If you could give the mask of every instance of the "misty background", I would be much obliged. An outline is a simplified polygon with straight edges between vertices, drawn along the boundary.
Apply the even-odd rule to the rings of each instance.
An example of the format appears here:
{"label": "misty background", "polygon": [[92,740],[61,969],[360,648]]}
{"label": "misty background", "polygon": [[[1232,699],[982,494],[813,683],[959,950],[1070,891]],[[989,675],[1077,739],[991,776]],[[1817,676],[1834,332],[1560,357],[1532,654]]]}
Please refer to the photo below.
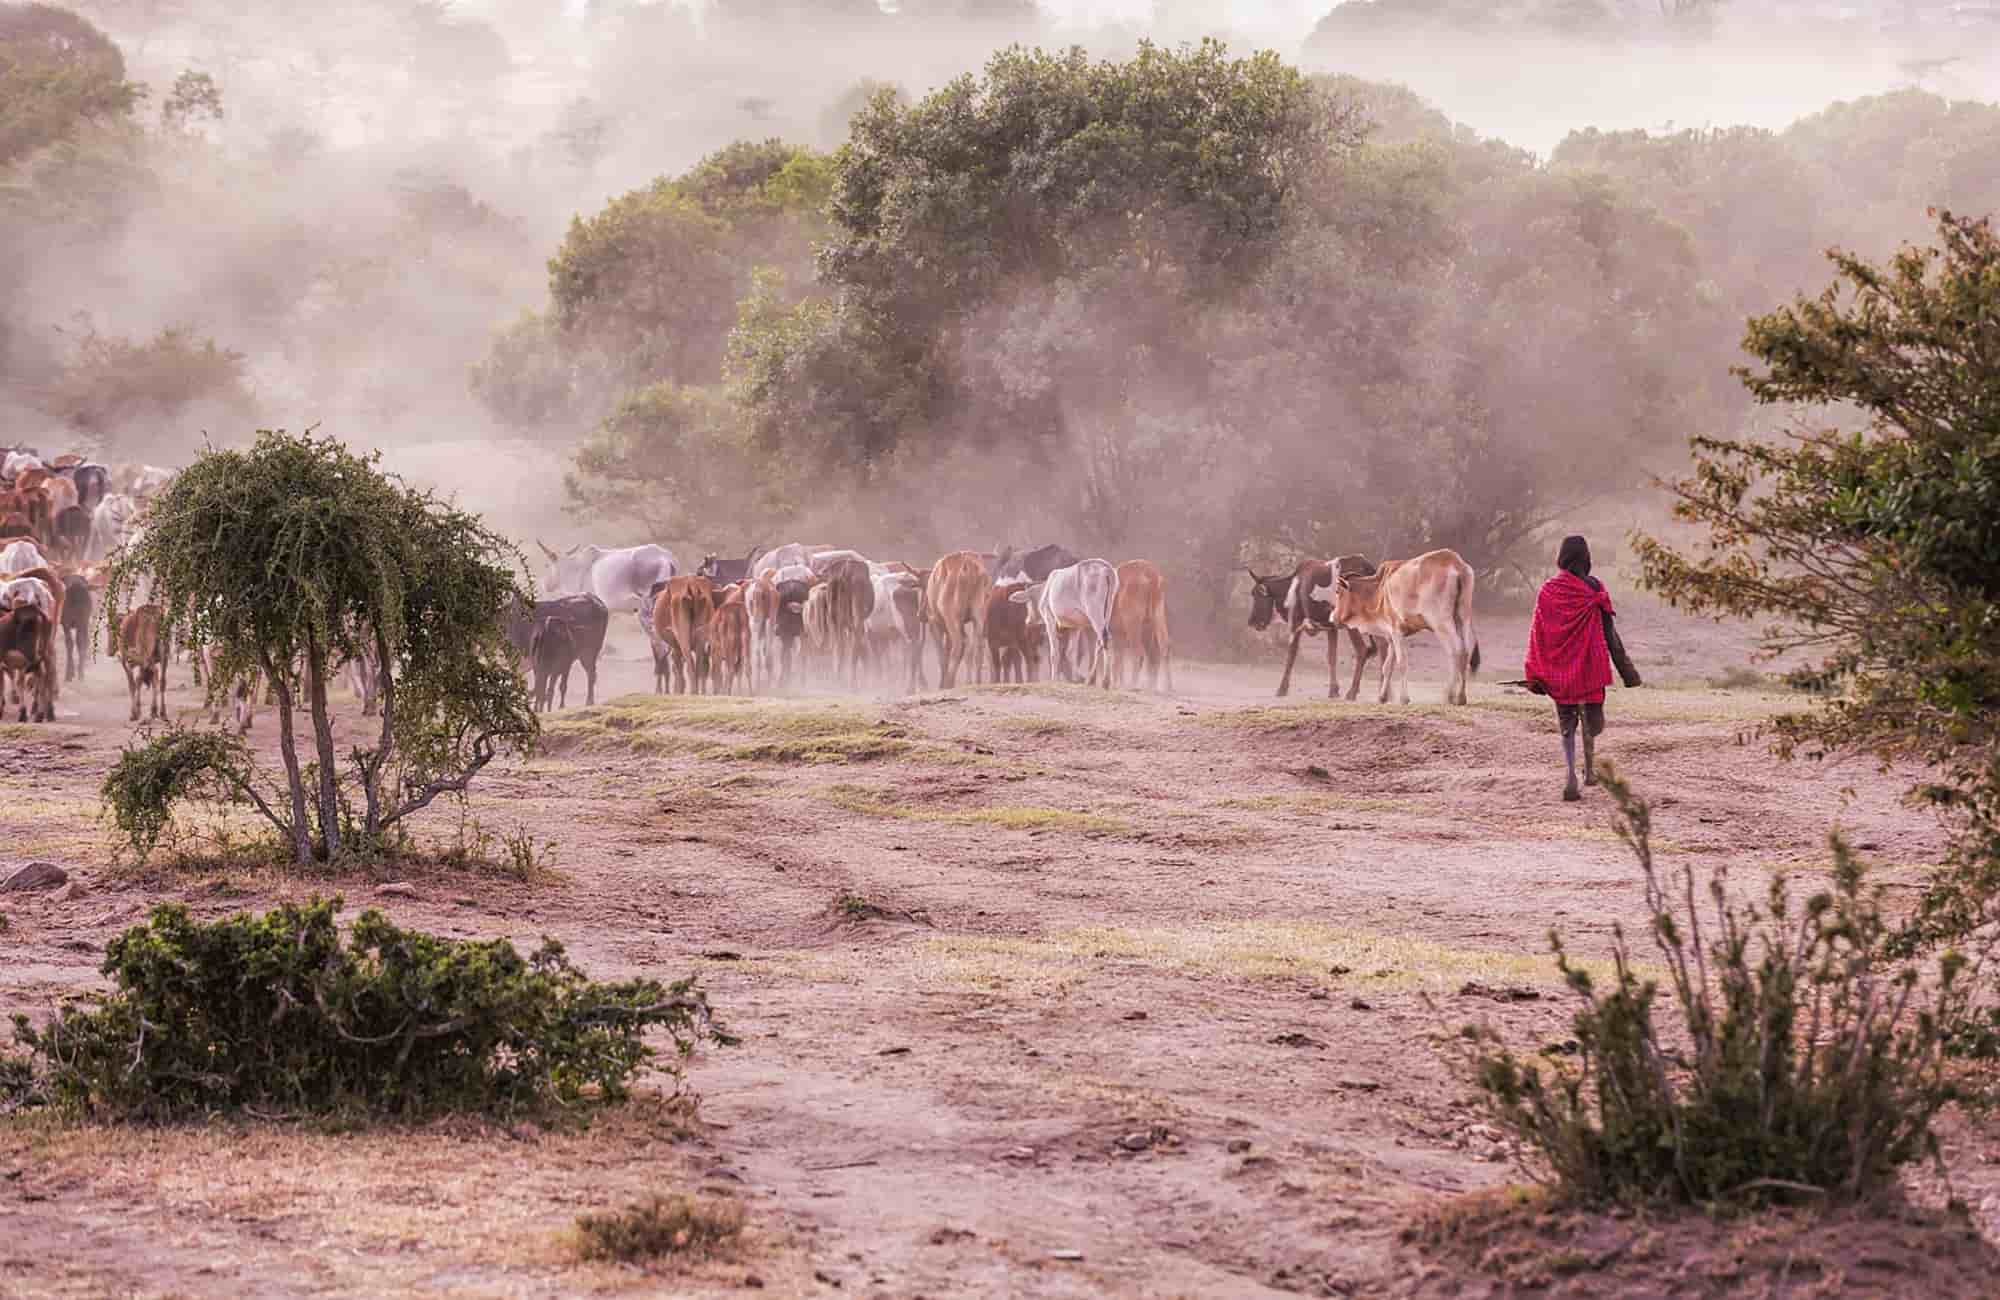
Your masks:
{"label": "misty background", "polygon": [[[1163,565],[1191,649],[1228,646],[1241,565],[1360,549],[1379,557],[1450,544],[1500,584],[1530,571],[1553,521],[1630,515],[1620,502],[1684,460],[1686,437],[1767,423],[1729,377],[1745,318],[1824,285],[1829,244],[1879,257],[1928,234],[1928,207],[1985,213],[2000,203],[2000,6],[1584,0],[1355,0],[1344,5],[996,0],[717,0],[697,6],[619,0],[362,0],[333,7],[223,0],[82,0],[69,6],[0,5],[0,440],[171,464],[264,426],[320,426],[482,510],[523,540],[666,541],[686,560],[802,536],[924,564],[945,548],[1048,540]],[[1205,36],[1227,42],[1226,59],[1163,68],[1160,94],[1265,48],[1311,76],[1335,115],[1314,145],[1329,157],[1245,258],[1215,254],[1171,212],[1143,247],[1045,213],[1061,263],[933,283],[939,263],[976,255],[927,173],[898,172],[937,228],[872,227],[836,202],[854,183],[837,153],[864,120],[878,158],[907,143],[927,95],[963,76],[987,99],[1088,78],[1052,65],[995,72],[988,60],[1014,44],[1126,67],[1147,40],[1194,61]],[[863,272],[870,257],[902,279],[886,299]],[[1176,276],[1134,271],[1165,246]]]}

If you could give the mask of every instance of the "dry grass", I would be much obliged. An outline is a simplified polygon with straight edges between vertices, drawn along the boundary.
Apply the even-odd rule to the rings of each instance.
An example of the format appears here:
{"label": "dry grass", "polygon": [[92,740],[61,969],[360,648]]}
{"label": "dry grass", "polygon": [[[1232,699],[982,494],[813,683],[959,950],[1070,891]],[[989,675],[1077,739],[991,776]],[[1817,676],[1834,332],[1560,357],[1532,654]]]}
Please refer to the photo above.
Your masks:
{"label": "dry grass", "polygon": [[1416,814],[1426,810],[1416,801],[1398,798],[1353,796],[1308,791],[1237,797],[1211,802],[1211,808],[1263,812],[1295,812],[1304,814],[1334,812],[1360,812]]}
{"label": "dry grass", "polygon": [[1138,829],[1125,821],[1100,815],[1040,806],[1006,805],[950,811],[921,808],[889,801],[881,793],[858,786],[838,784],[823,788],[820,796],[840,809],[908,821],[962,825],[989,826],[1017,830],[1058,830],[1085,833],[1135,835]]}
{"label": "dry grass", "polygon": [[[262,1123],[162,1127],[65,1126],[46,1119],[0,1119],[0,1166],[27,1169],[26,1187],[60,1187],[63,1210],[50,1223],[100,1215],[127,1219],[131,1259],[146,1259],[148,1294],[212,1293],[219,1282],[194,1270],[226,1258],[231,1294],[270,1294],[308,1280],[325,1293],[392,1297],[436,1295],[443,1275],[479,1280],[476,1294],[575,1294],[596,1290],[574,1264],[574,1217],[595,1205],[642,1200],[666,1182],[698,1187],[701,1173],[685,1147],[691,1121],[684,1107],[644,1093],[627,1106],[595,1116],[589,1127],[542,1132],[458,1120],[419,1128],[333,1133]],[[67,1261],[55,1244],[16,1236],[8,1243],[48,1264],[48,1278],[69,1283],[55,1294],[129,1294],[118,1274],[96,1274],[87,1252]],[[757,1267],[778,1294],[797,1294],[811,1270],[800,1261],[760,1257]],[[706,1293],[740,1278],[696,1258],[678,1266]],[[188,1240],[202,1243],[197,1253],[175,1248]]]}
{"label": "dry grass", "polygon": [[[1559,986],[1560,977],[1548,955],[1462,949],[1419,939],[1308,922],[1258,920],[1215,923],[1177,928],[1082,927],[1035,938],[959,935],[924,939],[913,948],[926,982],[984,988],[1063,986],[1118,965],[1134,964],[1200,979],[1293,979],[1358,990],[1446,992],[1474,980],[1490,984]],[[1597,976],[1608,977],[1608,965],[1583,962]]]}

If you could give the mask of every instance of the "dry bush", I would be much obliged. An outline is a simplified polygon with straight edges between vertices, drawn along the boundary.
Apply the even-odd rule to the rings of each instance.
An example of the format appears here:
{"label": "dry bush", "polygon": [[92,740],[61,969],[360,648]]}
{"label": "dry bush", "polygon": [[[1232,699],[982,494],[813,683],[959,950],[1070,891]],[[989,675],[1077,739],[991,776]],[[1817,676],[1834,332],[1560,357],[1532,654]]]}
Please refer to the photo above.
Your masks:
{"label": "dry bush", "polygon": [[668,1255],[682,1256],[708,1252],[739,1237],[746,1219],[742,1206],[732,1201],[707,1200],[681,1193],[632,1204],[621,1211],[582,1215],[577,1218],[577,1252],[585,1260],[644,1261]]}
{"label": "dry bush", "polygon": [[1637,972],[1624,930],[1614,927],[1612,986],[1606,991],[1551,938],[1558,966],[1581,1003],[1572,1024],[1579,1051],[1572,1062],[1532,1063],[1515,1056],[1489,1031],[1469,1028],[1477,1088],[1494,1121],[1547,1164],[1530,1172],[1581,1201],[1710,1203],[1737,1198],[1759,1201],[1801,1195],[1827,1200],[1858,1200],[1891,1186],[1900,1165],[1928,1156],[1941,1167],[1932,1121],[1956,1093],[1944,1070],[1950,1029],[1963,1021],[1977,963],[1957,952],[1943,953],[1932,975],[1892,956],[1893,927],[1857,858],[1834,836],[1831,885],[1794,908],[1783,876],[1774,878],[1764,907],[1731,903],[1719,872],[1708,880],[1709,905],[1698,905],[1694,872],[1685,868],[1662,874],[1652,858],[1649,806],[1608,769],[1604,780],[1619,809],[1618,831],[1638,858],[1654,940],[1680,1023],[1663,1027],[1655,1013],[1660,986]]}

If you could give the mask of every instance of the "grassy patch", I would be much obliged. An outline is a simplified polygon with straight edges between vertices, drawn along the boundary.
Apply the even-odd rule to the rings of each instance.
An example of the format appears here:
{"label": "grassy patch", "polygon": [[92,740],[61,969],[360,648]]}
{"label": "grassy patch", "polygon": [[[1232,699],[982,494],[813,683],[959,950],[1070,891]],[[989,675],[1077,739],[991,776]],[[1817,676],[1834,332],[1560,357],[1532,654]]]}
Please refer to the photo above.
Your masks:
{"label": "grassy patch", "polygon": [[1077,729],[1073,723],[1053,718],[1034,717],[1003,718],[996,723],[997,730],[1033,738],[1048,738],[1071,733]]}
{"label": "grassy patch", "polygon": [[[927,939],[915,948],[931,980],[982,987],[1071,983],[1108,964],[1134,964],[1200,978],[1297,979],[1372,991],[1452,991],[1471,979],[1493,984],[1555,986],[1561,979],[1548,955],[1460,949],[1419,939],[1308,922],[1258,920],[1216,923],[1180,928],[1081,927],[1036,938],[960,935]],[[1594,974],[1608,978],[1607,963],[1581,963]]]}
{"label": "grassy patch", "polygon": [[909,821],[964,825],[982,825],[1021,830],[1059,830],[1079,832],[1128,835],[1138,833],[1130,823],[1111,817],[1040,806],[1007,805],[952,811],[935,810],[891,802],[878,792],[860,786],[837,784],[822,790],[822,797],[839,807],[852,811]]}
{"label": "grassy patch", "polygon": [[672,1196],[657,1196],[615,1212],[581,1215],[577,1220],[577,1252],[583,1259],[637,1262],[670,1255],[679,1256],[705,1254],[741,1236],[745,1215],[741,1205],[731,1201],[703,1199],[681,1194]]}
{"label": "grassy patch", "polygon": [[1009,697],[1039,698],[1071,704],[1084,699],[1127,707],[1144,707],[1148,701],[1140,692],[1108,690],[1074,683],[1052,682],[1038,682],[1025,684],[987,684],[962,688],[972,694]]}
{"label": "grassy patch", "polygon": [[865,761],[902,755],[911,750],[907,726],[890,724],[861,709],[839,704],[810,704],[750,697],[627,695],[544,723],[544,751],[614,752],[647,755],[703,755],[744,762],[805,763]]}
{"label": "grassy patch", "polygon": [[1371,698],[1351,702],[1320,699],[1289,703],[1220,710],[1202,714],[1199,721],[1206,726],[1270,733],[1307,729],[1334,722],[1351,722],[1362,719],[1398,719],[1421,718],[1466,726],[1473,725],[1466,706],[1447,705],[1442,702],[1415,699],[1408,705],[1375,703]]}

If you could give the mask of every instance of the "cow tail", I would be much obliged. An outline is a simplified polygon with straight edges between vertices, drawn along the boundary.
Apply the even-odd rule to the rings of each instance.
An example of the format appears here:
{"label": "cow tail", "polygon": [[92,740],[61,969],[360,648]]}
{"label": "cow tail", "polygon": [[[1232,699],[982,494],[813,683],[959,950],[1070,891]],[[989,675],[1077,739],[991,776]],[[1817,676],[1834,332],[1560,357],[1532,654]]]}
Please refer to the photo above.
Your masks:
{"label": "cow tail", "polygon": [[1476,674],[1481,668],[1481,655],[1476,630],[1473,624],[1471,605],[1475,580],[1474,574],[1468,566],[1458,577],[1458,589],[1454,604],[1454,620],[1462,640],[1470,642],[1469,670]]}

